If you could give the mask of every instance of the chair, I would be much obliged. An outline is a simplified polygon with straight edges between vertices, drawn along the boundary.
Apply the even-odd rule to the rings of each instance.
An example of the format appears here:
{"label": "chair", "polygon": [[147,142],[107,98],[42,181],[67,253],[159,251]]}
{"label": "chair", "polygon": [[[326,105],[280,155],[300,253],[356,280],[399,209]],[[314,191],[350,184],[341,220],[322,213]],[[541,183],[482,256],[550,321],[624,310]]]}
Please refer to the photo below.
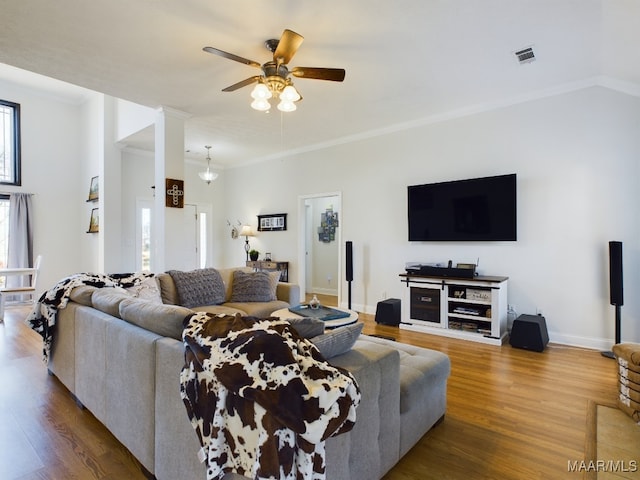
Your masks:
{"label": "chair", "polygon": [[[36,288],[37,280],[42,261],[42,255],[37,255],[34,265],[31,269],[25,269],[29,272],[21,275],[30,275],[31,277],[30,285],[18,287],[6,287],[0,288],[0,321],[4,320],[4,312],[7,301],[7,295],[15,295],[23,298],[26,294],[30,297],[29,304],[34,304],[36,297]],[[2,275],[2,271],[0,271],[0,275]]]}

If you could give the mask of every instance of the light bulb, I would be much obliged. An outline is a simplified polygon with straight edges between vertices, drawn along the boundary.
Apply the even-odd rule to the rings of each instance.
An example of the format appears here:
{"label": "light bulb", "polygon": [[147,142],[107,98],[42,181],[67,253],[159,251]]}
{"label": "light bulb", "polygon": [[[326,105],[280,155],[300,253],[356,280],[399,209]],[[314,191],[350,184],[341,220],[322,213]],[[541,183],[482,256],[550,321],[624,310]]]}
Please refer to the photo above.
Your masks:
{"label": "light bulb", "polygon": [[297,106],[291,101],[289,101],[282,99],[278,105],[277,107],[280,111],[285,112],[291,112],[296,110]]}
{"label": "light bulb", "polygon": [[256,99],[251,103],[251,107],[256,110],[261,111],[265,111],[269,110],[271,106],[269,102],[265,99]]}
{"label": "light bulb", "polygon": [[254,88],[251,94],[252,98],[253,98],[257,100],[262,99],[268,99],[272,97],[272,93],[266,85],[262,83],[258,83]]}
{"label": "light bulb", "polygon": [[290,102],[294,102],[300,100],[301,97],[293,85],[287,85],[283,90],[280,95],[280,99],[284,101]]}

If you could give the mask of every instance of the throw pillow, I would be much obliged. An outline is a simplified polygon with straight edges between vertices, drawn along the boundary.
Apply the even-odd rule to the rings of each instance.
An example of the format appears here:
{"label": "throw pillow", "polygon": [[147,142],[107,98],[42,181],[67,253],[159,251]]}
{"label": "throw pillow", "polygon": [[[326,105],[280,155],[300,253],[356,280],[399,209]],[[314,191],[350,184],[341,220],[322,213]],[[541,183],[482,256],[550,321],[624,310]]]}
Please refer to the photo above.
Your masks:
{"label": "throw pillow", "polygon": [[344,353],[350,350],[361,333],[365,323],[356,323],[354,324],[340,327],[323,334],[310,339],[311,342],[315,345],[326,360]]}
{"label": "throw pillow", "polygon": [[185,272],[174,270],[168,271],[174,281],[181,305],[187,308],[191,308],[199,306],[219,304],[223,303],[225,299],[225,290],[223,281],[218,271],[213,268],[206,268]]}
{"label": "throw pillow", "polygon": [[287,321],[302,338],[312,338],[324,334],[325,325],[323,321],[312,317],[299,317],[297,318],[288,318]]}
{"label": "throw pillow", "polygon": [[134,286],[125,288],[125,289],[132,297],[149,301],[153,303],[163,303],[158,285],[157,279],[153,277],[149,277],[138,284]]}
{"label": "throw pillow", "polygon": [[246,273],[236,269],[233,274],[233,279],[231,297],[230,302],[268,302],[276,300],[275,292],[272,287],[272,283],[268,272],[258,272]]}
{"label": "throw pillow", "polygon": [[274,299],[277,299],[277,287],[280,280],[281,275],[282,271],[272,271],[268,272],[271,284],[272,291]]}

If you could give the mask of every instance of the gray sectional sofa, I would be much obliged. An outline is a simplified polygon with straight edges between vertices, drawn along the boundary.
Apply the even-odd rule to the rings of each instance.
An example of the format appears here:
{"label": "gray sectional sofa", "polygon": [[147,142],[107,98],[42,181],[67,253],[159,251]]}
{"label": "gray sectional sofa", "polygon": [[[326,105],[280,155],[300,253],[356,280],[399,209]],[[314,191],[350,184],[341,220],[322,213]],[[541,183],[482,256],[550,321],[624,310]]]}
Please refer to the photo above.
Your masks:
{"label": "gray sectional sofa", "polygon": [[[79,287],[74,290],[67,306],[59,311],[48,368],[70,391],[82,405],[90,410],[140,462],[145,469],[159,480],[202,480],[206,478],[205,466],[196,459],[200,447],[180,395],[179,373],[184,364],[184,347],[181,340],[182,322],[193,311],[182,306],[153,302],[107,288]],[[379,479],[395,465],[427,431],[443,417],[446,409],[446,387],[450,369],[449,357],[439,352],[405,345],[375,337],[361,335],[351,350],[329,360],[331,364],[345,368],[354,374],[362,393],[355,426],[351,431],[329,439],[326,444],[327,478],[333,480],[364,480]],[[299,292],[294,284],[279,284],[278,299],[270,308],[282,308],[279,302],[298,303]],[[164,296],[172,287],[166,283],[162,289]],[[245,479],[230,473],[225,479]],[[169,279],[160,275],[160,286]],[[224,306],[241,310],[243,305]]]}

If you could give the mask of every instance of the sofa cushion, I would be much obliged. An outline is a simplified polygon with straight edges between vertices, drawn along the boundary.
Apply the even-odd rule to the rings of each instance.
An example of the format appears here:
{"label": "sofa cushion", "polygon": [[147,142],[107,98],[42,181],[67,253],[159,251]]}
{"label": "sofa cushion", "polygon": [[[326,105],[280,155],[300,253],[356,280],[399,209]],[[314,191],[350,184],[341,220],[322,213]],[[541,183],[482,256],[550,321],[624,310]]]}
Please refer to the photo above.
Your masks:
{"label": "sofa cushion", "polygon": [[265,302],[226,302],[223,306],[240,310],[248,316],[263,318],[270,317],[273,312],[280,309],[289,307],[290,306],[287,302],[276,300],[277,301]]}
{"label": "sofa cushion", "polygon": [[159,284],[162,301],[165,304],[174,305],[178,305],[180,301],[176,287],[174,282],[171,276],[167,273],[161,273],[156,275]]}
{"label": "sofa cushion", "polygon": [[230,302],[234,303],[241,302],[268,302],[276,300],[275,287],[277,287],[277,283],[274,285],[268,272],[253,272],[249,273],[237,270],[233,274],[233,281]]}
{"label": "sofa cushion", "polygon": [[326,360],[342,354],[348,351],[352,348],[362,331],[364,323],[356,323],[328,331],[328,332],[310,339],[311,342],[315,345]]}
{"label": "sofa cushion", "polygon": [[132,297],[146,300],[157,303],[162,303],[162,301],[158,279],[155,277],[148,277],[138,284],[131,287],[124,288]]}
{"label": "sofa cushion", "polygon": [[123,320],[163,336],[169,337],[182,341],[183,322],[186,317],[194,313],[193,310],[180,306],[160,304],[133,298],[129,298],[122,301],[119,306],[120,312],[120,316]]}
{"label": "sofa cushion", "polygon": [[70,293],[70,300],[77,303],[87,306],[92,307],[92,295],[98,288],[94,286],[88,285],[82,285],[72,289]]}
{"label": "sofa cushion", "polygon": [[237,314],[244,316],[247,315],[245,311],[239,308],[230,307],[225,304],[221,305],[206,305],[194,307],[190,309],[196,312],[204,312],[209,313],[215,315],[227,315],[234,316]]}
{"label": "sofa cushion", "polygon": [[91,300],[93,308],[94,308],[110,315],[118,318],[120,317],[119,310],[119,306],[122,301],[131,297],[126,290],[120,287],[105,287],[103,288],[98,288],[92,293]]}
{"label": "sofa cushion", "polygon": [[239,270],[244,272],[249,273],[253,271],[253,269],[249,267],[233,267],[231,268],[226,268],[218,270],[222,278],[225,285],[225,301],[230,301],[231,297],[234,272]]}
{"label": "sofa cushion", "polygon": [[219,272],[213,268],[206,268],[185,272],[174,270],[168,271],[175,284],[179,299],[182,306],[189,308],[201,305],[214,305],[223,303],[225,299],[225,287]]}
{"label": "sofa cushion", "polygon": [[404,344],[398,344],[394,346],[400,352],[400,414],[410,411],[417,405],[424,401],[426,393],[439,379],[448,377],[450,369],[450,362],[447,356],[441,352]]}
{"label": "sofa cushion", "polygon": [[312,338],[324,334],[325,325],[323,321],[312,317],[298,317],[296,318],[290,318],[286,319],[302,338]]}

